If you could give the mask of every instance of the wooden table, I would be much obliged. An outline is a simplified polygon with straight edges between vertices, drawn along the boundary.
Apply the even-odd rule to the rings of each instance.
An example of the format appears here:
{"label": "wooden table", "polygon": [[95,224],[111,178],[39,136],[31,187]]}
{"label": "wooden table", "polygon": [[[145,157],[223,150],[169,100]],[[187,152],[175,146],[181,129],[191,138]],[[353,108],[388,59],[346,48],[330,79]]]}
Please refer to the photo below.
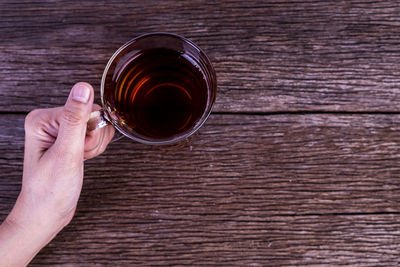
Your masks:
{"label": "wooden table", "polygon": [[0,215],[3,220],[15,202],[21,183],[25,114],[32,109],[59,106],[63,104],[72,85],[78,81],[89,81],[98,90],[103,69],[109,58],[120,45],[139,34],[156,31],[168,31],[186,36],[205,50],[214,64],[218,78],[218,96],[212,115],[189,146],[173,150],[142,145],[126,139],[113,143],[103,155],[86,163],[84,186],[74,220],[35,259],[31,265],[113,266],[180,265],[248,266],[337,265],[346,264],[355,266],[398,265],[400,260],[400,3],[396,1],[367,0],[341,1],[308,0],[248,1],[229,0],[225,1],[99,1],[3,0],[0,4]]}

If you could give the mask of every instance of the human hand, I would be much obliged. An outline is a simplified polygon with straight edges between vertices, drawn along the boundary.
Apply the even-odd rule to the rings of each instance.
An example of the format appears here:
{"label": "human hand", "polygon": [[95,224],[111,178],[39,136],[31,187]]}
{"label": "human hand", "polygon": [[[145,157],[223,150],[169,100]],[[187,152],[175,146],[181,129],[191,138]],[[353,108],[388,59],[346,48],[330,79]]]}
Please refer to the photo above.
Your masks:
{"label": "human hand", "polygon": [[112,138],[115,130],[110,126],[93,131],[86,135],[87,122],[92,109],[99,109],[93,105],[93,89],[88,83],[77,83],[72,89],[68,99],[64,107],[34,110],[27,115],[25,122],[25,149],[22,186],[21,192],[13,209],[0,228],[0,266],[24,266],[65,226],[70,222],[74,214],[81,190],[83,178],[83,167],[84,159],[92,158],[102,153]]}

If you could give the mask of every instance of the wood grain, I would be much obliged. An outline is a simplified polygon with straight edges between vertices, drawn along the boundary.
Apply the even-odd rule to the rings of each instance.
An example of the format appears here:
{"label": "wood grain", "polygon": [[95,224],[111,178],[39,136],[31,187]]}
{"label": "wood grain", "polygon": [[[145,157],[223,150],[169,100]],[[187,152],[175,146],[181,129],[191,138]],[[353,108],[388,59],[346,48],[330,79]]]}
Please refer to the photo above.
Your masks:
{"label": "wood grain", "polygon": [[[171,265],[195,265],[288,266],[352,264],[362,266],[397,265],[399,252],[400,196],[399,165],[400,115],[332,115],[326,114],[258,116],[252,115],[218,115],[214,114],[189,145],[181,148],[160,148],[142,145],[124,139],[112,144],[102,156],[86,162],[84,187],[74,220],[34,261],[33,266],[67,264],[78,266]],[[0,175],[0,209],[3,219],[11,207],[18,193],[22,168],[23,130],[23,115],[2,115],[0,119],[1,144],[0,148],[2,171]]]}
{"label": "wood grain", "polygon": [[62,106],[72,85],[78,81],[89,81],[98,90],[102,73],[108,59],[121,44],[142,33],[158,31],[174,32],[189,38],[205,50],[214,64],[218,78],[218,95],[213,114],[191,143],[179,148],[163,148],[141,145],[126,139],[113,143],[103,155],[85,163],[85,180],[76,215],[70,225],[36,257],[30,266],[205,266],[326,266],[345,265],[358,266],[399,266],[400,244],[400,122],[399,107],[400,61],[399,38],[400,4],[395,1],[372,0],[330,1],[315,0],[249,1],[230,0],[218,1],[96,1],[6,0],[0,3],[0,114],[0,220],[4,219],[16,200],[21,184],[24,139],[23,114],[33,108]]}
{"label": "wood grain", "polygon": [[202,47],[210,57],[217,71],[219,90],[215,111],[230,112],[330,111],[382,111],[399,112],[400,96],[398,86],[400,82],[399,17],[400,6],[398,2],[378,0],[306,1],[291,0],[283,1],[219,1],[213,2],[201,0],[187,1],[40,1],[18,1],[1,1],[0,6],[0,111],[26,111],[38,107],[49,107],[63,104],[70,88],[77,81],[88,81],[98,89],[102,73],[108,59],[120,45],[139,34],[156,31],[174,32],[190,38]]}
{"label": "wood grain", "polygon": [[399,265],[400,217],[392,215],[352,216],[337,215],[321,216],[252,216],[223,219],[219,216],[200,216],[195,220],[189,216],[178,220],[171,219],[163,210],[154,210],[145,217],[135,215],[135,211],[120,213],[116,211],[106,214],[92,212],[83,217],[79,217],[48,246],[38,256],[33,262],[32,266],[52,265],[93,266],[247,266],[357,266],[395,266]]}

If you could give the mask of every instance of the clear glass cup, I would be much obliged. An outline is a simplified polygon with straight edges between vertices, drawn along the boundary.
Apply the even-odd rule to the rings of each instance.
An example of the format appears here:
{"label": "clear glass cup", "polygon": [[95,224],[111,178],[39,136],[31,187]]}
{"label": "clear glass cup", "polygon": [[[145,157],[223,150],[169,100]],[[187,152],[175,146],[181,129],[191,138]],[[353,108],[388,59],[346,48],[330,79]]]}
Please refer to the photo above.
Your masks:
{"label": "clear glass cup", "polygon": [[[153,145],[168,145],[181,143],[186,140],[197,131],[204,123],[211,113],[212,107],[215,101],[217,88],[215,71],[210,61],[204,52],[196,45],[191,41],[179,35],[168,33],[148,33],[140,36],[131,40],[119,48],[110,59],[103,73],[101,84],[101,94],[102,110],[93,112],[88,123],[88,131],[103,127],[110,124],[121,134],[131,139],[141,143]],[[110,86],[117,78],[121,71],[121,68],[127,64],[134,64],[137,57],[145,50],[154,49],[160,48],[175,51],[190,61],[202,74],[205,84],[203,89],[207,99],[204,109],[199,117],[187,131],[173,135],[167,138],[155,138],[151,136],[146,136],[136,131],[134,127],[124,122],[109,96],[111,94],[105,93],[106,88],[110,91]],[[133,101],[132,105],[136,104]]]}

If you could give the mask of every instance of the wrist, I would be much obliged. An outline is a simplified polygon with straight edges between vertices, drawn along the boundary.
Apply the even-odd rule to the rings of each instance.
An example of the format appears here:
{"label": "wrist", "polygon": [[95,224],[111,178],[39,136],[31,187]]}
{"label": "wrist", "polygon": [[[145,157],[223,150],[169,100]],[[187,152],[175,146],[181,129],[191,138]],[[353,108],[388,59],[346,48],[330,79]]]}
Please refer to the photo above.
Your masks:
{"label": "wrist", "polygon": [[0,266],[26,266],[33,258],[47,243],[48,238],[40,233],[40,230],[32,226],[28,227],[24,226],[17,222],[13,216],[8,216],[0,226]]}
{"label": "wrist", "polygon": [[35,211],[27,212],[21,204],[22,203],[17,201],[12,211],[0,226],[0,266],[26,266],[39,251],[58,233],[61,228],[46,223],[46,220],[42,220],[38,217],[33,215]]}
{"label": "wrist", "polygon": [[31,200],[27,197],[21,193],[18,198],[12,210],[6,219],[10,225],[11,223],[16,229],[17,227],[20,231],[29,232],[36,232],[35,235],[41,234],[42,237],[53,236],[59,232],[65,225],[63,225],[62,221],[53,214],[49,214],[48,208],[38,204],[37,202]]}

